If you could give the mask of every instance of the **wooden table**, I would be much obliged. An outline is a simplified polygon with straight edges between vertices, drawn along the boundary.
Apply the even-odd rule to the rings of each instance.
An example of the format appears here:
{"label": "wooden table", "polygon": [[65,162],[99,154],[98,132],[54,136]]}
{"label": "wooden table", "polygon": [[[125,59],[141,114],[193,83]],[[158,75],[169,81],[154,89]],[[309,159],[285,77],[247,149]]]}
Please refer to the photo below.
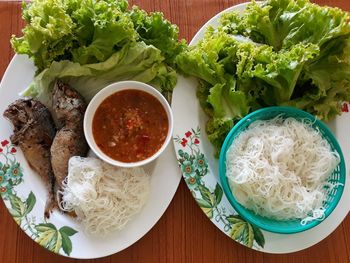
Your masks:
{"label": "wooden table", "polygon": [[[260,253],[238,244],[225,235],[210,222],[194,201],[184,182],[182,180],[178,190],[168,209],[153,229],[139,241],[127,249],[112,256],[94,260],[88,260],[84,262],[125,262],[150,262],[154,263],[161,262],[208,262],[212,263],[237,262],[275,262],[284,263],[323,262],[331,263],[350,262],[350,216],[327,238],[318,244],[301,252],[285,255],[273,255]],[[157,10],[163,11],[166,17],[179,26],[182,37],[190,41],[198,29],[210,18],[221,10],[244,1],[235,0],[137,0],[129,2],[150,11]],[[0,263],[35,263],[76,262],[80,261],[58,256],[44,249],[34,242],[20,230],[4,206],[3,202],[0,202]],[[23,24],[21,17],[21,2],[14,1],[4,2],[0,0],[0,76],[2,77],[5,70],[13,55],[9,42],[11,34],[19,34]],[[339,7],[350,12],[350,0],[315,0],[315,2],[322,5],[326,4]]]}

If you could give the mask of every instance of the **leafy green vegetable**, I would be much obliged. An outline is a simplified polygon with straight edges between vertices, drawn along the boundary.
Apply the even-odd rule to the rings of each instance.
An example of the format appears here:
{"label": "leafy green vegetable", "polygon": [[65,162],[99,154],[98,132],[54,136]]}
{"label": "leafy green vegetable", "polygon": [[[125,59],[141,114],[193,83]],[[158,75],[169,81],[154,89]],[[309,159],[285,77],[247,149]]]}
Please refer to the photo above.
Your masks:
{"label": "leafy green vegetable", "polygon": [[242,16],[236,13],[230,13],[223,16],[221,20],[222,24],[225,25],[226,32],[246,36],[256,42],[270,45],[276,50],[285,49],[289,48],[298,43],[309,44],[309,43],[316,44],[321,47],[330,40],[347,35],[348,37],[350,32],[349,19],[349,14],[337,8],[322,7],[311,3],[307,0],[269,0],[262,3],[252,2]]}
{"label": "leafy green vegetable", "polygon": [[185,42],[178,39],[178,28],[165,19],[162,14],[158,12],[149,14],[136,7],[129,10],[127,0],[36,0],[23,4],[23,17],[28,24],[23,30],[23,37],[17,38],[13,36],[11,42],[16,52],[20,54],[26,54],[33,59],[37,69],[35,80],[29,88],[25,91],[24,95],[37,97],[46,104],[50,99],[51,88],[56,78],[60,78],[76,89],[88,100],[107,84],[120,80],[138,80],[156,85],[163,93],[171,92],[176,83],[176,71],[172,68],[175,56],[183,50],[186,46]]}
{"label": "leafy green vegetable", "polygon": [[110,58],[103,62],[92,64],[81,65],[67,60],[52,63],[51,66],[43,71],[35,77],[34,82],[24,93],[25,96],[34,96],[47,105],[51,105],[51,91],[45,87],[50,87],[54,83],[55,79],[60,79],[73,87],[85,98],[89,100],[100,90],[113,82],[121,80],[134,80],[156,84],[161,83],[165,90],[170,89],[176,84],[176,73],[162,63],[163,59],[159,50],[152,46],[148,46],[142,42],[136,42],[125,46],[119,51],[113,54]]}
{"label": "leafy green vegetable", "polygon": [[130,14],[132,20],[135,28],[139,36],[139,40],[144,41],[146,44],[155,46],[156,48],[160,49],[166,60],[168,64],[172,65],[177,54],[178,54],[187,46],[184,40],[178,42],[178,37],[179,31],[177,26],[173,25],[163,17],[163,14],[159,12],[155,12],[149,15],[143,10],[134,6]]}
{"label": "leafy green vegetable", "polygon": [[224,14],[221,18],[221,23],[217,29],[209,27],[203,39],[177,56],[176,61],[179,68],[185,73],[199,78],[200,82],[197,93],[201,105],[209,117],[206,129],[209,139],[216,148],[218,153],[228,132],[235,122],[250,112],[262,107],[277,105],[288,105],[297,107],[316,115],[322,120],[330,120],[340,113],[342,102],[350,100],[350,31],[349,14],[337,8],[321,7],[311,3],[307,0],[269,0],[262,3],[251,2],[242,15],[235,12]]}
{"label": "leafy green vegetable", "polygon": [[20,54],[26,54],[34,58],[34,62],[37,67],[39,72],[50,66],[53,61],[59,61],[65,59],[71,59],[82,64],[103,61],[113,53],[118,47],[122,46],[122,41],[130,41],[136,39],[136,34],[134,31],[133,24],[128,17],[123,15],[127,2],[123,0],[114,1],[110,0],[103,1],[81,0],[36,0],[29,3],[23,2],[23,17],[28,24],[23,30],[24,36],[19,38],[13,37],[11,41],[16,52]]}

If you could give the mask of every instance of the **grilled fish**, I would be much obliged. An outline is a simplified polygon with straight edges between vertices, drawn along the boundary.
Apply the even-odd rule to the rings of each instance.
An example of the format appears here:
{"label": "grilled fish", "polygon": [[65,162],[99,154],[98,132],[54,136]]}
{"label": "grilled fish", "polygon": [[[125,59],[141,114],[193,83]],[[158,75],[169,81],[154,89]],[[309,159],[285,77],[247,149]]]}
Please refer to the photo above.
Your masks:
{"label": "grilled fish", "polygon": [[86,157],[88,150],[88,146],[84,136],[83,127],[83,121],[86,108],[86,103],[80,94],[61,81],[56,81],[53,91],[53,110],[58,122],[58,126],[59,130],[55,137],[51,147],[51,162],[53,170],[58,186],[62,187],[62,183],[68,174],[68,165],[69,159],[73,156],[77,156]]}
{"label": "grilled fish", "polygon": [[49,196],[45,211],[45,216],[49,218],[49,211],[52,207],[52,203],[54,199],[54,190],[55,180],[51,164],[51,158],[50,149],[54,139],[56,132],[55,124],[49,111],[41,102],[33,99],[19,99],[8,106],[3,115],[14,125],[14,133],[11,137],[12,143],[20,147],[29,165],[42,179],[49,187]]}

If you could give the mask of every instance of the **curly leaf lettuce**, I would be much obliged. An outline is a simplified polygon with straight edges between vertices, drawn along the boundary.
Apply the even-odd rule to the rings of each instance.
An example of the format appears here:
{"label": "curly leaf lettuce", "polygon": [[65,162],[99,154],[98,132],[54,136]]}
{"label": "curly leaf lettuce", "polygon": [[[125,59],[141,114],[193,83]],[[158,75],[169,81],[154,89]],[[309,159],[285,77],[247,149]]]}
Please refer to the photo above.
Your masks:
{"label": "curly leaf lettuce", "polygon": [[174,59],[186,46],[185,42],[178,39],[178,27],[167,20],[158,12],[149,14],[136,7],[129,9],[127,0],[36,0],[23,4],[23,17],[27,23],[23,31],[23,36],[18,38],[13,36],[11,42],[15,51],[20,54],[26,54],[33,60],[37,70],[34,82],[23,94],[39,98],[44,103],[50,100],[50,94],[53,81],[57,78],[61,78],[82,94],[88,100],[105,85],[115,81],[132,79],[154,84],[165,95],[171,93],[176,83],[176,73],[174,67]]}
{"label": "curly leaf lettuce", "polygon": [[97,1],[87,0],[37,0],[27,3],[23,1],[23,17],[27,24],[23,31],[23,37],[17,38],[13,36],[11,40],[12,45],[17,54],[27,54],[32,58],[39,72],[50,66],[53,61],[58,61],[66,59],[83,64],[103,61],[106,59],[127,41],[132,41],[136,39],[132,21],[127,16],[123,15],[127,4],[125,0],[112,1],[112,0]]}
{"label": "curly leaf lettuce", "polygon": [[77,22],[76,26],[81,29],[78,31],[89,30],[89,27],[94,26],[90,29],[92,34],[85,39],[88,41],[85,41],[76,48],[72,49],[72,61],[83,65],[105,61],[108,58],[116,51],[124,46],[125,44],[136,40],[137,35],[132,22],[124,13],[123,2],[113,1],[98,1],[91,5],[89,9],[90,12],[84,12],[87,8],[86,6],[82,6],[72,13],[72,18]]}
{"label": "curly leaf lettuce", "polygon": [[[283,103],[285,105],[301,108],[309,112],[326,121],[331,120],[341,113],[341,106],[344,101],[350,101],[350,58],[349,53],[350,42],[348,39],[348,45],[340,48],[335,48],[327,55],[305,66],[303,70],[303,74],[295,88],[296,97],[291,100]],[[303,96],[296,96],[299,94],[303,94]]]}
{"label": "curly leaf lettuce", "polygon": [[179,31],[178,27],[172,24],[167,20],[166,20],[161,12],[156,12],[148,14],[143,10],[137,7],[133,7],[130,13],[131,19],[138,34],[139,41],[142,41],[149,45],[153,45],[161,51],[165,58],[165,60],[168,64],[173,65],[176,55],[183,51],[186,46],[185,40],[179,41]]}
{"label": "curly leaf lettuce", "polygon": [[194,46],[190,47],[179,55],[176,60],[178,67],[186,74],[199,78],[200,84],[197,90],[197,95],[202,107],[209,117],[206,129],[209,139],[218,151],[228,132],[234,123],[250,112],[262,107],[278,105],[287,105],[297,107],[313,114],[324,120],[330,120],[340,113],[342,101],[350,101],[350,31],[349,14],[337,8],[321,7],[311,3],[307,0],[268,0],[260,3],[253,2],[248,5],[245,11],[241,14],[234,12],[224,14],[221,18],[220,25],[216,29],[209,27],[203,39]]}
{"label": "curly leaf lettuce", "polygon": [[271,46],[276,50],[287,49],[296,44],[302,43],[307,44],[315,44],[321,47],[330,40],[350,34],[349,14],[338,8],[323,7],[310,3],[309,0],[270,0],[263,2],[258,2],[252,1],[242,15],[235,13],[229,13],[224,15],[220,20],[228,34],[243,35],[258,43],[266,44]]}
{"label": "curly leaf lettuce", "polygon": [[152,46],[148,46],[142,42],[138,42],[132,44],[126,45],[119,51],[113,54],[110,58],[103,62],[83,65],[70,61],[66,60],[58,62],[53,62],[50,67],[46,69],[36,76],[30,87],[24,91],[22,95],[27,96],[32,96],[38,98],[41,102],[50,107],[51,103],[51,94],[53,85],[56,79],[60,79],[78,91],[87,101],[91,100],[94,95],[103,88],[114,82],[124,80],[134,80],[153,84],[158,87],[160,91],[171,90],[176,83],[177,78],[175,71],[168,67],[163,62],[164,58],[161,55],[161,51]]}
{"label": "curly leaf lettuce", "polygon": [[[306,62],[311,61],[319,52],[318,46],[312,44],[305,46],[296,44],[292,49],[275,52],[272,47],[265,45],[257,45],[253,43],[233,38],[222,31],[212,31],[206,34],[205,38],[195,46],[190,48],[177,57],[177,64],[182,71],[200,78],[202,83],[197,92],[202,106],[211,118],[207,127],[208,139],[219,149],[227,133],[236,121],[243,117],[251,111],[261,107],[280,104],[291,99],[293,94],[296,83]],[[221,131],[225,128],[225,132]]]}

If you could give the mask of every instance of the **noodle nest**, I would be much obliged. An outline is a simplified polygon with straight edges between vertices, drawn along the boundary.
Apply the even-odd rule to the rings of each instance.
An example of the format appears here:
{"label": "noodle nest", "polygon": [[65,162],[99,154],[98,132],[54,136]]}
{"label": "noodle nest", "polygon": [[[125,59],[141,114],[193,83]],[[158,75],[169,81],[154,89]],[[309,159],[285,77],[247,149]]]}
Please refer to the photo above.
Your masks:
{"label": "noodle nest", "polygon": [[234,140],[226,154],[226,173],[232,193],[238,202],[245,207],[264,217],[280,220],[303,219],[323,210],[323,202],[326,201],[328,190],[335,186],[326,181],[340,162],[339,154],[331,149],[329,144],[318,131],[313,128],[310,120],[299,121],[293,118],[284,118],[278,116],[270,120],[260,120],[254,122]]}
{"label": "noodle nest", "polygon": [[114,231],[122,229],[135,214],[139,213],[147,201],[150,190],[150,176],[141,168],[137,168],[127,169],[114,167],[98,159],[90,158],[72,157],[69,162],[69,172],[64,183],[64,187],[59,193],[61,200],[60,205],[62,210],[67,211],[74,211],[88,234],[104,236]]}

